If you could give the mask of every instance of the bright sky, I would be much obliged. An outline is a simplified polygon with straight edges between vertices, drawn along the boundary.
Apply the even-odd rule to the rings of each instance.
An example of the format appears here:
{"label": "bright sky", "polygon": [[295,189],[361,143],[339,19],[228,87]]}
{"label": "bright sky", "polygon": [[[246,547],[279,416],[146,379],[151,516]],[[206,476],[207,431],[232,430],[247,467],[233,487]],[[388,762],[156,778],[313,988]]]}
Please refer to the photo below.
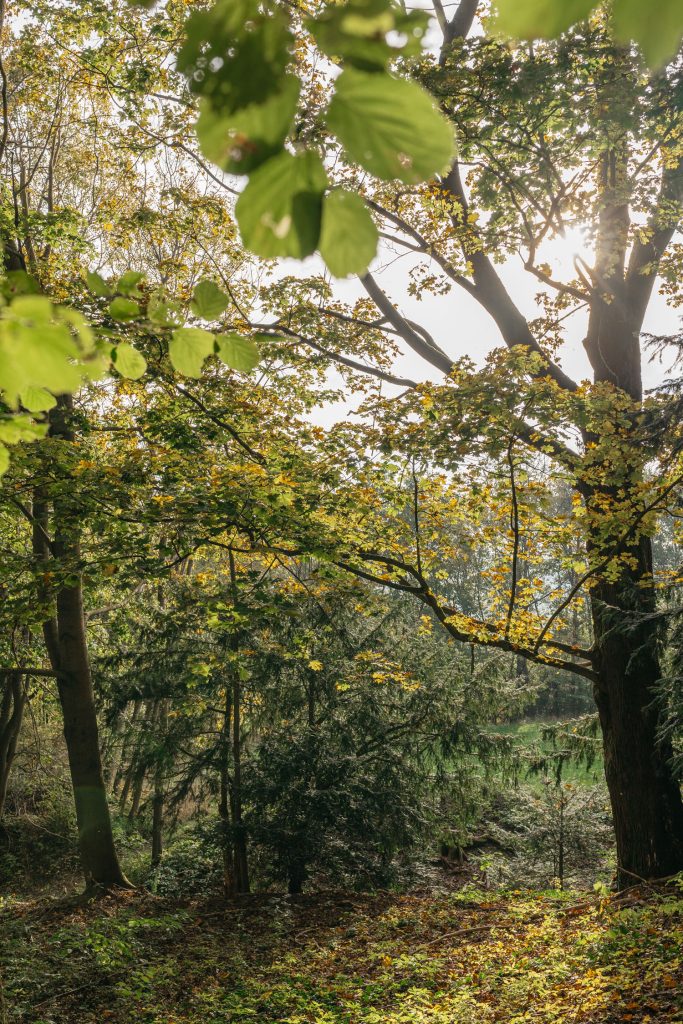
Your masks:
{"label": "bright sky", "polygon": [[[410,253],[398,261],[385,251],[371,268],[378,281],[406,317],[419,323],[427,329],[442,348],[455,358],[466,355],[480,364],[490,350],[503,344],[494,322],[473,298],[455,285],[445,297],[427,294],[419,301],[409,295],[407,289],[407,274],[414,258]],[[496,268],[520,310],[531,319],[541,314],[535,299],[542,287],[523,267],[520,258],[513,258]],[[588,312],[582,309],[564,321],[566,342],[561,352],[561,363],[566,372],[578,381],[591,378],[590,367],[581,343],[586,330]],[[592,264],[592,253],[585,246],[579,231],[545,243],[542,260],[550,264],[557,279],[570,281],[574,276],[574,256],[582,254],[588,264]],[[681,329],[681,311],[668,306],[664,298],[656,292],[652,298],[644,326],[644,332],[660,335],[673,334]],[[397,372],[418,380],[440,380],[443,376],[406,347],[395,367]],[[288,274],[304,277],[324,272],[325,268],[318,257],[312,257],[302,263],[291,260],[280,261],[276,276]],[[351,302],[367,294],[356,279],[335,282],[335,293],[339,299]],[[643,369],[644,387],[649,388],[661,382],[668,368],[657,362],[645,362]],[[315,418],[327,426],[349,410],[351,403],[320,411]]]}

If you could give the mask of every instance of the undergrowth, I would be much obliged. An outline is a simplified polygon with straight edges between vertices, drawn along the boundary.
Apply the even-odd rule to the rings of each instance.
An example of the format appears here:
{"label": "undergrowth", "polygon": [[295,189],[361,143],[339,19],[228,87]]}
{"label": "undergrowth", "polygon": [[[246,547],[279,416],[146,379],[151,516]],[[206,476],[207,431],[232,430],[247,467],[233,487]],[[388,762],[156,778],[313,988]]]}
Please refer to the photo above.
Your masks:
{"label": "undergrowth", "polygon": [[354,895],[332,894],[295,898],[263,896],[232,903],[188,904],[140,893],[124,894],[81,906],[16,902],[2,911],[2,961],[7,1024],[223,1024],[256,1021],[263,1024],[434,1024],[596,1022],[671,1022],[683,1020],[683,900],[679,886],[633,891],[625,897],[575,893],[483,892]]}

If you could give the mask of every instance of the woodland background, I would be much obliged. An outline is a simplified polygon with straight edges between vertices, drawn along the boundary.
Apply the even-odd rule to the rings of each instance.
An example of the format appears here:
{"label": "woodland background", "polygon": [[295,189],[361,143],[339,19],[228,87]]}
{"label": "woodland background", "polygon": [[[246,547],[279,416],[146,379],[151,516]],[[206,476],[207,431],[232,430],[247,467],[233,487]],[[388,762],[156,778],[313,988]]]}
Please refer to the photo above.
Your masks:
{"label": "woodland background", "polygon": [[0,1020],[43,1024],[134,1019],[156,1024],[254,1019],[291,1024],[439,1024],[463,1020],[678,1020],[683,966],[680,887],[683,869],[681,607],[680,213],[683,200],[683,71],[679,4],[663,2],[658,25],[640,3],[461,3],[410,7],[382,0],[341,3],[21,2],[0,5],[0,226],[4,258],[0,320],[0,915],[2,930]]}

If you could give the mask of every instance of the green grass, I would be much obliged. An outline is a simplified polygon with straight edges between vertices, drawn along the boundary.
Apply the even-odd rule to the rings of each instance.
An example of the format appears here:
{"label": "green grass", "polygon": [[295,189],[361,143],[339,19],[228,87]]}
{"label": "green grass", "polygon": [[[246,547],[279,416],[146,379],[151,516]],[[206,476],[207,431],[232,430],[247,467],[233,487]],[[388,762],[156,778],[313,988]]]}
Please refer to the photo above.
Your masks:
{"label": "green grass", "polygon": [[[493,732],[510,738],[521,757],[523,766],[522,779],[535,788],[542,786],[544,771],[536,772],[530,769],[539,756],[545,754],[549,762],[546,772],[551,774],[553,770],[551,766],[554,749],[552,741],[543,739],[543,730],[558,723],[549,720],[532,720],[501,724],[492,727]],[[604,775],[602,754],[599,748],[590,767],[583,761],[565,760],[562,766],[562,781],[580,785],[591,786],[604,783]]]}

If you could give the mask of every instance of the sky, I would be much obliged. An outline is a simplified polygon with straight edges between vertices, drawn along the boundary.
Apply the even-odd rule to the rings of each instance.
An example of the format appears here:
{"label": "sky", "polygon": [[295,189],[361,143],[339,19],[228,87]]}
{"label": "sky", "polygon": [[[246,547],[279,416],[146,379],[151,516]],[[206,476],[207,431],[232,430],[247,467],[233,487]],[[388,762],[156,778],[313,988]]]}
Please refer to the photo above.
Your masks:
{"label": "sky", "polygon": [[[446,296],[436,296],[426,293],[420,301],[407,293],[408,271],[414,258],[411,253],[397,262],[394,253],[380,252],[371,269],[379,284],[396,303],[404,316],[424,326],[444,350],[454,358],[468,356],[480,366],[489,352],[503,343],[495,323],[474,299],[455,285]],[[565,343],[561,350],[559,361],[566,372],[576,381],[591,380],[591,369],[581,342],[586,332],[588,312],[580,309],[565,321]],[[535,297],[541,289],[541,284],[524,269],[520,258],[511,258],[496,269],[522,313],[531,318],[541,315]],[[570,281],[574,276],[574,257],[581,254],[588,264],[592,264],[592,253],[584,244],[579,232],[567,232],[566,237],[553,239],[545,244],[540,258],[551,266],[557,279]],[[644,325],[644,333],[663,335],[677,333],[683,325],[683,311],[669,307],[664,297],[654,292]],[[420,381],[441,381],[442,375],[404,345],[403,353],[394,366],[395,372]],[[278,264],[276,276],[294,275],[304,277],[325,272],[323,262],[316,255],[305,261],[283,260]],[[664,379],[669,367],[658,360],[650,362],[646,358],[643,368],[643,382],[646,389],[654,387]],[[334,291],[337,298],[350,302],[367,295],[357,279],[335,282]],[[315,419],[323,425],[329,425],[343,417],[355,403],[349,394],[348,401],[320,410]]]}

